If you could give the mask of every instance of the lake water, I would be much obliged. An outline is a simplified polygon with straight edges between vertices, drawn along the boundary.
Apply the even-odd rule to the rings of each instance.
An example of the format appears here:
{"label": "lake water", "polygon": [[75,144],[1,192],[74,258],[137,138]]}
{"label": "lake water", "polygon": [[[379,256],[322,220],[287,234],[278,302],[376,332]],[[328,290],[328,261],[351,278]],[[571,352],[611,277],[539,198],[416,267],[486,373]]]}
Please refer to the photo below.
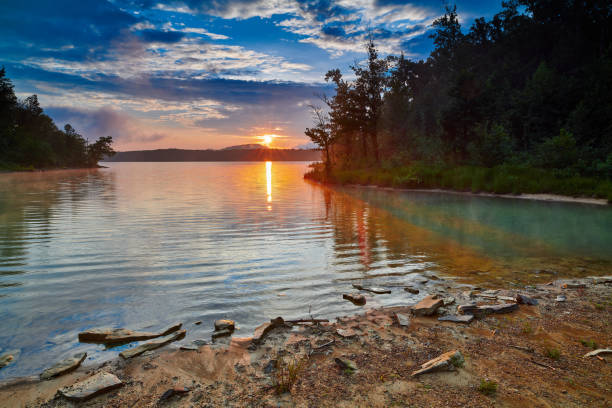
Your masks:
{"label": "lake water", "polygon": [[[539,282],[559,276],[579,276],[612,272],[612,208],[601,206],[413,192],[396,192],[366,188],[330,189],[302,180],[307,163],[258,163],[110,163],[108,169],[9,174],[0,174],[0,354],[11,350],[19,354],[16,362],[0,371],[0,378],[37,374],[55,361],[82,350],[90,353],[86,365],[116,356],[118,349],[106,350],[102,346],[77,343],[77,332],[96,327],[124,327],[142,330],[157,330],[180,320],[188,331],[185,343],[198,339],[210,339],[213,320],[226,317],[238,321],[237,336],[249,336],[257,325],[273,317],[298,318],[311,315],[330,318],[361,310],[340,297],[355,281],[376,285],[411,284],[424,273],[437,273],[484,285]],[[421,295],[412,295],[395,286],[391,295],[370,296],[367,307],[414,303]]]}

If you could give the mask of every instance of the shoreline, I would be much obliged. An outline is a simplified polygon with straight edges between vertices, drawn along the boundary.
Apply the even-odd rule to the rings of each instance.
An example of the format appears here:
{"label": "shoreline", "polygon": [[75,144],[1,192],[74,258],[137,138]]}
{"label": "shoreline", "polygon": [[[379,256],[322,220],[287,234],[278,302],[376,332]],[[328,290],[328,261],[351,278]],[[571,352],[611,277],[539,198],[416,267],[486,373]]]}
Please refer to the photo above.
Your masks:
{"label": "shoreline", "polygon": [[448,194],[452,194],[466,196],[512,199],[517,199],[537,201],[556,202],[587,204],[602,206],[608,206],[612,204],[607,199],[601,198],[577,197],[544,193],[530,194],[500,194],[484,192],[473,192],[438,188],[426,189],[416,189],[380,186],[376,185],[372,185],[349,183],[345,184],[335,183],[328,183],[309,178],[304,179],[324,186],[333,187],[335,186],[353,188],[363,188],[376,189],[388,191],[401,192],[435,193]]}
{"label": "shoreline", "polygon": [[58,171],[81,170],[92,170],[105,168],[109,168],[108,166],[98,165],[94,167],[80,167],[58,168],[32,169],[30,170],[6,170],[0,169],[0,174],[5,174],[28,173],[44,173]]}
{"label": "shoreline", "polygon": [[[612,346],[611,289],[612,277],[594,277],[559,281],[521,288],[487,290],[455,282],[449,278],[423,275],[430,282],[420,287],[421,295],[438,296],[438,307],[423,308],[411,303],[383,308],[355,307],[355,313],[330,322],[268,323],[257,328],[253,337],[242,338],[226,337],[201,345],[174,343],[162,349],[124,360],[119,357],[95,366],[82,366],[67,374],[45,381],[32,377],[13,378],[0,383],[0,406],[34,406],[53,407],[78,406],[57,394],[57,390],[102,372],[111,373],[123,382],[122,387],[91,398],[86,406],[158,406],[167,403],[177,407],[202,406],[363,406],[384,407],[411,403],[417,406],[532,406],[536,405],[597,406],[612,397],[609,386],[612,369],[607,357],[583,357],[596,344],[603,349]],[[441,316],[457,316],[458,305],[516,304],[507,313],[478,316],[469,324],[437,320]],[[419,376],[412,375],[420,365],[440,355],[458,349],[466,363],[458,368],[449,367]],[[483,380],[495,382],[497,390],[488,396],[479,388]],[[359,290],[346,286],[349,293],[365,295],[367,300],[384,295]],[[539,303],[535,305],[509,301],[520,294]],[[284,380],[288,392],[277,392]],[[295,372],[294,380],[286,381],[288,372]],[[420,315],[422,310],[430,311],[432,315]]]}

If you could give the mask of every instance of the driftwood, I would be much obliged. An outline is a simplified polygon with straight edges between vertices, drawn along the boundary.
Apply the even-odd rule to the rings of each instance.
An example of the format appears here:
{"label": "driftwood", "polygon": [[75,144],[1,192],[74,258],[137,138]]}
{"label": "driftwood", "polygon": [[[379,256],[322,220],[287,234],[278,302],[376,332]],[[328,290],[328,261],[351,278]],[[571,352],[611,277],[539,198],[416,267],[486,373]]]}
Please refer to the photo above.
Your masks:
{"label": "driftwood", "polygon": [[329,322],[329,320],[327,319],[316,319],[313,318],[309,319],[303,319],[289,320],[285,320],[286,323],[298,324],[299,323],[318,323]]}

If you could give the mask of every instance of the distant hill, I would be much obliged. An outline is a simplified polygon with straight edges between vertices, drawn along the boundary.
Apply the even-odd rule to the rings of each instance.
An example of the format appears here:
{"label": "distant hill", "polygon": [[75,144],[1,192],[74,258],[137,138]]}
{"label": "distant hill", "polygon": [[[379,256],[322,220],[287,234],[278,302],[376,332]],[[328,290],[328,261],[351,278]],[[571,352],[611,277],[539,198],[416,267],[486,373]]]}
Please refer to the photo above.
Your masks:
{"label": "distant hill", "polygon": [[245,150],[264,149],[268,149],[268,147],[260,144],[241,144],[243,145],[238,145],[226,147],[220,150]]}
{"label": "distant hill", "polygon": [[262,146],[262,148],[227,148],[220,150],[196,150],[174,149],[166,149],[135,151],[117,152],[113,157],[103,160],[109,162],[172,162],[195,161],[317,161],[321,160],[321,152],[317,150],[287,149],[273,149]]}

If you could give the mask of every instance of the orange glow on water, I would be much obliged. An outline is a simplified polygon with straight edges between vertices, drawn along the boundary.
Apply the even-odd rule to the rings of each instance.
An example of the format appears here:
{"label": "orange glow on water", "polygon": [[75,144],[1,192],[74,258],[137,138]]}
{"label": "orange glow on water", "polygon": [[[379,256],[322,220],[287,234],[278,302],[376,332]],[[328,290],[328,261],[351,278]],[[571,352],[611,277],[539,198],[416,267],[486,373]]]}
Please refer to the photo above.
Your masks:
{"label": "orange glow on water", "polygon": [[[267,192],[267,201],[270,202],[272,201],[272,175],[271,170],[272,166],[272,162],[268,161],[266,163],[266,172]],[[268,207],[269,211],[272,208]]]}

